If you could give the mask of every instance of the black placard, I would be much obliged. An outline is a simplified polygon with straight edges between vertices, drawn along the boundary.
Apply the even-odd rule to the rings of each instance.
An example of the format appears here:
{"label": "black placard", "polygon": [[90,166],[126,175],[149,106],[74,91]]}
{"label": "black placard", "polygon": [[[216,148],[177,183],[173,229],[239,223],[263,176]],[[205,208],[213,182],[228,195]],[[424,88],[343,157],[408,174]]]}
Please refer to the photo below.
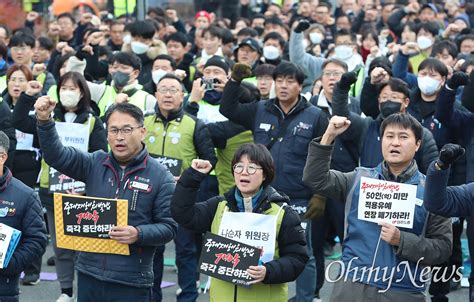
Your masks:
{"label": "black placard", "polygon": [[253,280],[246,271],[249,267],[258,265],[259,260],[261,253],[261,249],[208,232],[207,232],[203,242],[202,250],[198,268],[199,272],[212,277],[239,285],[246,285]]}
{"label": "black placard", "polygon": [[108,234],[111,228],[117,225],[117,207],[116,200],[110,199],[102,199],[98,200],[90,199],[86,199],[81,197],[63,196],[62,201],[62,205],[64,232],[65,235],[95,238],[109,238]]}
{"label": "black placard", "polygon": [[170,157],[153,154],[149,154],[157,160],[169,170],[173,176],[177,177],[181,175],[182,160]]}
{"label": "black placard", "polygon": [[83,182],[77,181],[64,174],[63,174],[51,167],[50,166],[49,173],[49,191],[51,194],[56,193],[68,193],[72,192],[79,193],[84,193],[86,185]]}

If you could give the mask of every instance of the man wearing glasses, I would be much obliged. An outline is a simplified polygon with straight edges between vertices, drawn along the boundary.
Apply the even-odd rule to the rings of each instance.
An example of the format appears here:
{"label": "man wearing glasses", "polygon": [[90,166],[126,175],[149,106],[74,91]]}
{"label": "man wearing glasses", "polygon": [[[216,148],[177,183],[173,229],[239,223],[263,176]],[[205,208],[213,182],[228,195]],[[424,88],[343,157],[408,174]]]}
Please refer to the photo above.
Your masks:
{"label": "man wearing glasses", "polygon": [[106,111],[105,120],[111,152],[97,151],[93,153],[85,153],[70,147],[64,147],[59,140],[51,114],[56,104],[48,99],[40,98],[35,105],[38,123],[38,134],[45,161],[51,166],[86,184],[86,195],[95,197],[125,199],[129,201],[128,226],[114,226],[109,233],[111,239],[130,246],[130,256],[80,252],[77,261],[76,268],[78,272],[78,301],[99,301],[103,300],[126,301],[150,301],[153,282],[153,257],[156,247],[167,243],[175,237],[177,226],[170,215],[170,201],[174,190],[175,184],[172,174],[155,160],[151,159],[143,142],[146,132],[142,110],[136,106],[128,103],[114,104]]}
{"label": "man wearing glasses", "polygon": [[[196,158],[207,160],[215,167],[217,160],[214,150],[214,146],[209,132],[204,122],[183,111],[183,92],[181,80],[175,74],[167,73],[158,82],[155,96],[157,100],[155,111],[145,116],[144,126],[147,131],[144,141],[151,156],[158,159],[162,163],[169,168],[175,179],[179,179],[182,172],[191,166],[192,160]],[[178,297],[178,301],[195,301],[198,296],[194,277],[197,271],[197,263],[195,237],[196,233],[179,225],[175,240],[176,254],[176,263],[178,270],[178,281],[181,291]],[[163,244],[157,248],[154,260],[154,271],[155,281],[153,291],[154,298],[157,302],[162,300],[161,283],[163,272],[163,254],[165,248]]]}

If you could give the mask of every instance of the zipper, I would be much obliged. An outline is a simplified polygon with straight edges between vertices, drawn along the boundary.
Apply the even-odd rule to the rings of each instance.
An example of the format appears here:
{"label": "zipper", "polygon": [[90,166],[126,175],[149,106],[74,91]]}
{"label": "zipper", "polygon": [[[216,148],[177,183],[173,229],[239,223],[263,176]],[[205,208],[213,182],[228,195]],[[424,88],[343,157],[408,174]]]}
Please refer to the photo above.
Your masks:
{"label": "zipper", "polygon": [[234,302],[237,302],[237,285],[234,285]]}
{"label": "zipper", "polygon": [[122,183],[124,179],[125,171],[126,170],[122,169],[122,174],[117,186],[117,188],[115,194],[115,199],[117,199],[118,198],[118,194],[120,189],[121,183]]}
{"label": "zipper", "polygon": [[164,128],[163,138],[162,147],[162,151],[161,155],[164,156],[165,148],[165,142],[167,135],[167,131],[170,124],[169,121]]}

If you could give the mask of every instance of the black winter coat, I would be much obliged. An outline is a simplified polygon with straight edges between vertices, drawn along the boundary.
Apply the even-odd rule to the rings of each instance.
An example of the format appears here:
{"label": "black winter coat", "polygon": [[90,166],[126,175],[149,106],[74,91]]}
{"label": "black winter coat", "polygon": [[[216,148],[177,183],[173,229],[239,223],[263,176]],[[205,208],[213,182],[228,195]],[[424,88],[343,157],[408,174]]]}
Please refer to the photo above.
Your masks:
{"label": "black winter coat", "polygon": [[[219,202],[226,200],[230,211],[235,212],[239,212],[238,206],[234,196],[235,191],[235,187],[222,196],[216,196],[204,202],[199,203],[195,203],[200,184],[207,175],[190,168],[184,171],[176,186],[171,205],[171,212],[174,219],[183,226],[198,232],[203,232],[210,231],[211,227]],[[290,282],[296,279],[303,270],[308,259],[305,236],[299,217],[293,209],[286,206],[278,237],[278,243],[280,258],[264,264],[267,271],[263,284],[276,284]],[[261,213],[265,211],[270,207],[272,202],[278,203],[279,205],[289,201],[288,197],[281,195],[268,185],[264,189],[254,210],[254,213]]]}

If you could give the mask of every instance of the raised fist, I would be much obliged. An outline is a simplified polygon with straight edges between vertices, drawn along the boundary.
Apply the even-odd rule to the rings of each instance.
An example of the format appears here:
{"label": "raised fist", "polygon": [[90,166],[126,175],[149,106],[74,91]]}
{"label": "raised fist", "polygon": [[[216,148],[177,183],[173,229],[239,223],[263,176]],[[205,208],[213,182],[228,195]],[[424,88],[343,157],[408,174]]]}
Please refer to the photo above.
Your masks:
{"label": "raised fist", "polygon": [[240,82],[244,79],[252,76],[252,71],[251,66],[248,65],[243,63],[236,63],[233,67],[231,76],[235,81]]}

